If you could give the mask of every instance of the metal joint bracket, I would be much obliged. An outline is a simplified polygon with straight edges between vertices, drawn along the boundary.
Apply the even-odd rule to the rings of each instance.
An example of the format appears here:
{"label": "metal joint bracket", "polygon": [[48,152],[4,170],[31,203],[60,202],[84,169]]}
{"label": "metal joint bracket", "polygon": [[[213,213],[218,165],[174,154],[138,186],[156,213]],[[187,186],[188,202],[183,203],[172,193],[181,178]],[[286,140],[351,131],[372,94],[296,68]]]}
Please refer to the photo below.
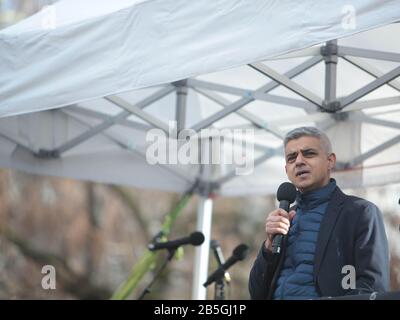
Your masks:
{"label": "metal joint bracket", "polygon": [[331,113],[336,113],[342,109],[340,101],[336,100],[328,102],[326,100],[322,102],[321,111]]}
{"label": "metal joint bracket", "polygon": [[58,150],[56,149],[51,150],[43,149],[39,149],[37,153],[36,151],[34,154],[35,157],[42,159],[55,159],[60,158],[60,155]]}
{"label": "metal joint bracket", "polygon": [[185,96],[187,95],[187,88],[181,88],[183,87],[179,88],[178,88],[176,92],[178,94],[176,95]]}
{"label": "metal joint bracket", "polygon": [[176,94],[180,96],[187,96],[188,92],[188,90],[186,86],[178,86],[176,90]]}
{"label": "metal joint bracket", "polygon": [[212,193],[213,193],[217,190],[220,189],[220,183],[216,182],[211,182],[202,180],[198,180],[198,181],[195,192],[202,196],[207,197]]}
{"label": "metal joint bracket", "polygon": [[180,81],[172,82],[171,84],[176,87],[178,88],[182,87],[186,87],[187,85],[187,80],[178,80]]}
{"label": "metal joint bracket", "polygon": [[334,43],[329,43],[324,46],[321,47],[320,52],[323,57],[324,57],[325,63],[333,63],[337,64],[338,60],[338,56],[337,58],[338,52],[338,45]]}
{"label": "metal joint bracket", "polygon": [[349,116],[348,112],[336,112],[338,113],[333,113],[332,116],[335,120],[339,122],[344,121],[346,121],[349,117]]}

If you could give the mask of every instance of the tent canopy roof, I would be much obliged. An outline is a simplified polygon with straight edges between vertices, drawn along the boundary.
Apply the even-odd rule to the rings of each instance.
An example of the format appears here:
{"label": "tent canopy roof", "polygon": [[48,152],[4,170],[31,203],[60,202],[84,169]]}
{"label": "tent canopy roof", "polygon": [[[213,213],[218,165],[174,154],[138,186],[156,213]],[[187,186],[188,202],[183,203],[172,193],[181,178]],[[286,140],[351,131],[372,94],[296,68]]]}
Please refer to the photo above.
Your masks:
{"label": "tent canopy roof", "polygon": [[0,83],[1,93],[0,116],[14,115],[64,106],[135,89],[162,84],[260,61],[334,39],[340,38],[400,20],[399,6],[397,2],[386,0],[376,6],[376,1],[357,1],[339,0],[327,2],[307,0],[302,2],[288,1],[243,0],[234,2],[227,0],[205,0],[192,2],[189,6],[186,0],[121,0],[100,2],[93,0],[62,0],[15,25],[0,31],[0,48],[3,58],[0,62]]}
{"label": "tent canopy roof", "polygon": [[[130,0],[107,2],[70,0],[60,1],[23,21],[0,32],[0,51],[3,57],[0,64],[0,165],[41,174],[47,174],[181,192],[199,180],[225,195],[237,195],[275,192],[277,185],[285,179],[281,144],[284,133],[298,125],[313,125],[325,130],[331,138],[339,160],[336,176],[344,186],[366,186],[400,181],[399,148],[399,83],[395,80],[399,75],[400,47],[398,43],[399,25],[390,23],[400,20],[399,5],[393,1],[382,1],[377,7],[374,1],[244,1],[196,1],[189,5],[184,0],[134,1]],[[213,165],[150,165],[146,156],[149,146],[146,135],[150,129],[157,128],[169,134],[168,122],[175,120],[179,129],[188,128],[198,133],[207,128],[230,129],[252,129],[254,173],[250,175],[237,175],[237,164]],[[236,144],[223,149],[238,154],[242,152]]]}

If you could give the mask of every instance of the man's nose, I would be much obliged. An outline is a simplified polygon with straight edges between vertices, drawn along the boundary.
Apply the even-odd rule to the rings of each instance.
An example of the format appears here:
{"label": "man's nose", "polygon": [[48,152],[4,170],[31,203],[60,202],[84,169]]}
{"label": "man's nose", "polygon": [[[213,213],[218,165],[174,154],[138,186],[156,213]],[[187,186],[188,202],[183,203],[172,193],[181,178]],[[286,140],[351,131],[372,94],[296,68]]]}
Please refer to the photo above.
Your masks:
{"label": "man's nose", "polygon": [[295,166],[303,165],[305,163],[303,155],[299,152],[296,158],[295,164],[297,165]]}

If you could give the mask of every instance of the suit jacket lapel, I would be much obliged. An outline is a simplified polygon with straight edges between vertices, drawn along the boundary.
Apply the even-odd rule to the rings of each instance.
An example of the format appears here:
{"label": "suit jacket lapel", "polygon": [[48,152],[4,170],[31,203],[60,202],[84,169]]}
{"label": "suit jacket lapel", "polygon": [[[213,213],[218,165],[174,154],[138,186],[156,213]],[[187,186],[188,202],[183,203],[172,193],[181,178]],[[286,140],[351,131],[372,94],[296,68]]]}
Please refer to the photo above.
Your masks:
{"label": "suit jacket lapel", "polygon": [[337,187],[333,192],[332,197],[329,203],[324,216],[321,223],[319,232],[318,237],[315,256],[314,271],[314,276],[315,281],[319,272],[320,266],[323,259],[328,241],[335,226],[337,219],[341,212],[342,207],[345,199],[344,193]]}

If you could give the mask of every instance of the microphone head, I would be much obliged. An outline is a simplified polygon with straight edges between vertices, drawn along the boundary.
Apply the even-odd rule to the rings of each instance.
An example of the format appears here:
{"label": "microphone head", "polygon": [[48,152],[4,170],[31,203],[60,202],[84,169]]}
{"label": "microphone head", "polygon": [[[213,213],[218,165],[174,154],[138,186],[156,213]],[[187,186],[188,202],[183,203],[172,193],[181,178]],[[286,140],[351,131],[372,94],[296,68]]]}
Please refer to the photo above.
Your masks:
{"label": "microphone head", "polygon": [[205,238],[203,234],[203,233],[196,231],[198,232],[193,232],[190,236],[189,241],[190,239],[190,244],[194,245],[195,246],[201,245],[204,242]]}
{"label": "microphone head", "polygon": [[248,253],[248,249],[249,249],[247,245],[245,244],[240,244],[233,250],[233,254],[232,255],[240,261],[245,259]]}
{"label": "microphone head", "polygon": [[296,188],[293,184],[288,182],[283,182],[279,187],[277,193],[277,200],[280,201],[285,200],[289,202],[289,203],[293,203],[295,201],[296,197]]}

